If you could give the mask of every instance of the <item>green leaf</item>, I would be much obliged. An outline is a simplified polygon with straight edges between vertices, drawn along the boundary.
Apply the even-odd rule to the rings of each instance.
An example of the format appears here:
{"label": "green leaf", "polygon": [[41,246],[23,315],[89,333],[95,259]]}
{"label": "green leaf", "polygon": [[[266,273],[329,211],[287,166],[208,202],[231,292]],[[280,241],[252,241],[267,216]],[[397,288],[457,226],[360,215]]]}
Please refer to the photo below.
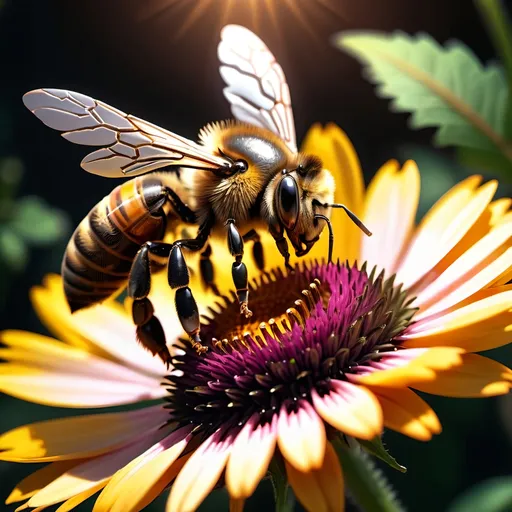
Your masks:
{"label": "green leaf", "polygon": [[69,224],[66,216],[61,211],[49,207],[41,198],[31,196],[22,198],[16,203],[16,213],[13,217],[11,224],[13,230],[28,243],[40,245],[52,243],[64,236],[68,232]]}
{"label": "green leaf", "polygon": [[10,229],[5,227],[0,229],[0,260],[7,265],[10,269],[18,272],[24,269],[28,261],[28,250],[23,240],[15,233]]}
{"label": "green leaf", "polygon": [[397,497],[395,492],[383,474],[375,465],[369,455],[358,446],[348,447],[341,439],[337,439],[331,442],[335,449],[343,469],[344,478],[351,494],[361,509],[367,512],[403,512],[404,510]]}
{"label": "green leaf", "polygon": [[504,115],[508,97],[508,90],[502,67],[495,65],[483,66],[469,48],[459,41],[451,41],[443,47],[428,35],[422,33],[412,36],[399,32],[390,35],[370,32],[344,32],[335,36],[335,45],[351,54],[367,65],[366,71],[370,81],[377,84],[377,95],[392,99],[391,109],[398,112],[412,112],[409,122],[412,128],[437,127],[435,143],[440,146],[452,145],[490,151],[500,151],[512,162],[512,147],[504,139]]}
{"label": "green leaf", "polygon": [[475,486],[457,498],[448,509],[447,512],[509,512],[512,508],[512,475],[505,477],[499,477],[487,480]]}
{"label": "green leaf", "polygon": [[23,174],[23,165],[21,161],[14,157],[9,157],[0,159],[0,204],[10,205],[12,200],[15,196],[19,187]]}
{"label": "green leaf", "polygon": [[274,492],[275,504],[275,508],[276,512],[293,512],[295,500],[293,494],[288,491],[290,491],[287,479],[286,470],[282,461],[278,456],[274,456],[271,461],[269,467],[269,471]]}
{"label": "green leaf", "polygon": [[386,463],[393,468],[403,473],[407,471],[406,467],[399,464],[396,460],[386,449],[383,444],[381,437],[377,436],[373,440],[369,441],[365,440],[358,440],[359,444],[369,453],[377,457]]}
{"label": "green leaf", "polygon": [[411,159],[416,162],[421,172],[421,185],[420,196],[416,219],[418,223],[437,200],[458,182],[469,174],[468,170],[440,151],[427,146],[425,147],[412,144],[406,144],[398,147],[398,154],[401,160],[405,161]]}
{"label": "green leaf", "polygon": [[508,177],[512,176],[512,162],[506,158],[503,154],[492,151],[487,151],[474,148],[461,148],[463,147],[457,149],[457,159],[461,164],[478,171],[485,169],[494,173]]}

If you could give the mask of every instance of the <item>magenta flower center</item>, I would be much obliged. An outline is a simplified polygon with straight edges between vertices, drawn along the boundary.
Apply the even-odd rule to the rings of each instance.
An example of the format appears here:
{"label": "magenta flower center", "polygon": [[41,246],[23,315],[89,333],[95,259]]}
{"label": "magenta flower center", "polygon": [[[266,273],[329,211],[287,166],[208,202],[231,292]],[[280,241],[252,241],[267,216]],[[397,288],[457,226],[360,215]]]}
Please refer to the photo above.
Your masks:
{"label": "magenta flower center", "polygon": [[400,286],[394,286],[394,276],[386,280],[383,274],[367,273],[365,267],[315,263],[286,275],[278,270],[265,274],[253,283],[250,294],[251,308],[254,314],[249,323],[244,323],[240,316],[236,297],[223,297],[222,302],[211,308],[211,316],[205,318],[202,327],[202,340],[209,348],[208,353],[198,356],[186,341],[184,353],[175,357],[175,370],[168,378],[170,421],[194,425],[208,432],[230,423],[241,425],[255,413],[259,413],[262,422],[268,422],[284,405],[290,408],[300,399],[310,400],[313,388],[321,395],[330,391],[332,380],[342,380],[357,367],[379,359],[383,353],[400,349],[395,338],[407,328],[415,312],[409,305],[412,301]]}

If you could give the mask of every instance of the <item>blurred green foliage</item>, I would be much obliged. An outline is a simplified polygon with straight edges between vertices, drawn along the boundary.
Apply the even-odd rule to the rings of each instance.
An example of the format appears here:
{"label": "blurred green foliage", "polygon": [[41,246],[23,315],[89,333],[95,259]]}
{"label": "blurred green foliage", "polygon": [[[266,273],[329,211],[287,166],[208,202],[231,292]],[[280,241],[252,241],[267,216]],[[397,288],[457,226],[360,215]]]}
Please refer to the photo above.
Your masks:
{"label": "blurred green foliage", "polygon": [[471,49],[462,42],[453,40],[442,46],[428,34],[409,35],[401,32],[390,34],[376,32],[354,31],[338,33],[333,40],[335,46],[351,54],[365,65],[365,76],[373,83],[377,84],[376,91],[379,96],[391,99],[390,109],[397,112],[410,112],[409,126],[414,129],[429,127],[437,128],[433,141],[436,146],[456,146],[459,161],[470,167],[487,169],[512,179],[512,112],[510,94],[512,82],[512,34],[499,0],[480,0],[478,4],[487,22],[492,38],[503,58],[504,64],[493,64],[483,66]]}
{"label": "blurred green foliage", "polygon": [[65,213],[50,206],[42,199],[36,196],[28,196],[17,198],[17,194],[23,175],[23,164],[19,159],[10,157],[0,160],[0,281],[0,307],[6,297],[6,293],[15,274],[22,273],[29,261],[29,254],[32,247],[47,247],[69,234],[70,223]]}
{"label": "blurred green foliage", "polygon": [[509,477],[495,478],[487,480],[477,485],[457,498],[449,508],[447,512],[510,512],[512,509],[512,476]]}

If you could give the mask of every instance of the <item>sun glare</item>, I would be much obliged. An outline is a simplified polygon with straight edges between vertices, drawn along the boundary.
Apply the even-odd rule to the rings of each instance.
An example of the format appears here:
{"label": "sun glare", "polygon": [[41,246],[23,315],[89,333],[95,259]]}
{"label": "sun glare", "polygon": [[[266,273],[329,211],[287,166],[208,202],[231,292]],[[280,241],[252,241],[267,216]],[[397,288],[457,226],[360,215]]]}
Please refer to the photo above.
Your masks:
{"label": "sun glare", "polygon": [[246,25],[251,25],[256,31],[269,22],[276,29],[287,20],[286,14],[290,13],[300,25],[315,40],[317,36],[310,21],[313,15],[318,16],[324,15],[344,18],[338,3],[333,0],[197,0],[193,2],[186,0],[154,0],[144,3],[138,14],[141,21],[146,21],[167,19],[169,16],[174,17],[179,13],[184,21],[174,30],[174,37],[178,39],[184,36],[203,18],[217,20],[219,29],[223,26],[234,21],[232,18],[236,18],[238,23],[242,17]]}

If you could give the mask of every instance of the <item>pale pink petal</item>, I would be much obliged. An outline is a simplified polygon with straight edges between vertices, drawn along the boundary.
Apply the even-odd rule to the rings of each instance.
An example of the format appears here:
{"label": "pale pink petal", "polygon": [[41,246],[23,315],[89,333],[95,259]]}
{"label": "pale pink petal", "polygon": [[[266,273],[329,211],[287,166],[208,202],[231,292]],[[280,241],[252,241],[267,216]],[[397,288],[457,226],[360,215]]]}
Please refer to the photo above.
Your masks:
{"label": "pale pink petal", "polygon": [[469,276],[461,282],[459,286],[452,291],[441,296],[440,299],[425,310],[419,311],[415,317],[418,321],[447,309],[463,301],[477,292],[491,285],[506,271],[510,268],[512,260],[512,248],[510,248],[481,270],[474,275]]}
{"label": "pale pink petal", "polygon": [[0,365],[0,391],[26,400],[50,405],[70,407],[95,407],[110,406],[164,397],[165,391],[160,384],[160,379],[146,375],[76,348],[46,337],[21,331],[5,331],[0,338],[8,348],[0,350],[0,356],[7,362]]}
{"label": "pale pink petal", "polygon": [[59,372],[66,368],[81,375],[100,376],[105,373],[117,381],[136,382],[141,384],[152,385],[160,382],[161,377],[165,372],[160,373],[157,377],[149,376],[75,347],[66,344],[49,337],[26,331],[8,330],[0,333],[0,341],[12,349],[9,353],[10,360],[17,361],[43,367],[53,372]]}
{"label": "pale pink petal", "polygon": [[409,237],[414,224],[419,197],[420,179],[418,168],[414,162],[408,161],[400,170],[397,162],[392,161],[382,167],[372,181],[369,188],[365,202],[365,209],[362,221],[374,232],[371,237],[363,236],[361,240],[361,253],[360,260],[368,262],[370,268],[376,265],[390,274],[394,273],[398,258]]}
{"label": "pale pink petal", "polygon": [[312,392],[313,405],[320,416],[328,423],[338,430],[348,435],[363,439],[372,439],[376,436],[381,434],[383,426],[382,412],[379,403],[371,391],[363,387],[348,382],[332,381],[332,391],[322,396],[315,391]]}
{"label": "pale pink petal", "polygon": [[173,483],[166,510],[170,512],[190,512],[195,511],[205,498],[215,486],[225,467],[233,444],[232,435],[223,440],[226,434],[222,431],[217,431],[199,447],[185,464]]}
{"label": "pale pink petal", "polygon": [[109,511],[130,512],[141,510],[157,497],[169,483],[173,476],[168,473],[169,469],[182,453],[192,438],[193,425],[189,425],[173,432],[168,436],[164,430],[159,441],[133,460],[114,475],[96,501],[93,512],[105,512]]}
{"label": "pale pink petal", "polygon": [[157,386],[145,386],[137,384],[130,384],[109,379],[96,378],[85,376],[76,376],[71,373],[51,374],[37,368],[18,365],[1,365],[0,370],[0,391],[20,399],[47,405],[74,408],[92,408],[122,405],[160,398],[165,395],[165,389]]}
{"label": "pale pink petal", "polygon": [[231,497],[237,500],[247,498],[252,495],[261,479],[264,477],[275,449],[277,434],[277,429],[275,423],[255,426],[260,421],[257,413],[244,427],[235,439],[226,469],[226,485]]}
{"label": "pale pink petal", "polygon": [[[134,326],[127,315],[117,309],[100,306],[74,312],[72,318],[74,327],[79,334],[91,340],[94,344],[123,362],[149,375],[160,376],[166,373],[166,368],[162,361],[141,346],[136,339]],[[168,344],[174,343],[181,332],[166,332]],[[169,308],[174,308],[174,304],[170,304]]]}
{"label": "pale pink petal", "polygon": [[299,470],[305,472],[320,468],[323,462],[325,453],[326,437],[325,429],[322,421],[312,406],[306,400],[299,400],[295,411],[288,412],[287,408],[283,405],[280,412],[277,425],[278,443],[281,452],[288,462]]}
{"label": "pale pink petal", "polygon": [[22,462],[48,462],[60,460],[77,459],[92,457],[116,450],[144,437],[149,430],[163,426],[169,418],[168,411],[160,405],[135,410],[76,416],[33,423],[19,427],[0,435],[0,459],[5,461]]}
{"label": "pale pink petal", "polygon": [[416,321],[454,305],[491,283],[512,265],[512,250],[506,250],[505,244],[509,243],[512,236],[512,222],[499,225],[476,243],[452,264],[431,284],[419,293],[414,304],[422,309],[415,316]]}
{"label": "pale pink petal", "polygon": [[89,460],[72,468],[35,494],[27,503],[29,507],[47,506],[61,502],[90,489],[101,483],[106,483],[117,471],[137,457],[165,435],[165,430],[154,429],[147,432],[147,436],[119,450]]}
{"label": "pale pink petal", "polygon": [[399,339],[403,346],[410,347],[454,346],[460,347],[469,352],[488,350],[508,344],[512,338],[512,286],[495,287],[484,290],[476,295],[477,300],[451,310],[427,317],[417,324],[413,324]]}
{"label": "pale pink petal", "polygon": [[498,184],[494,181],[490,181],[477,190],[473,190],[479,183],[479,177],[472,177],[460,183],[447,193],[439,201],[424,218],[410,244],[408,251],[397,268],[397,283],[403,283],[405,287],[409,288],[419,280],[445,257],[457,244],[474,224],[486,209],[496,190]]}

